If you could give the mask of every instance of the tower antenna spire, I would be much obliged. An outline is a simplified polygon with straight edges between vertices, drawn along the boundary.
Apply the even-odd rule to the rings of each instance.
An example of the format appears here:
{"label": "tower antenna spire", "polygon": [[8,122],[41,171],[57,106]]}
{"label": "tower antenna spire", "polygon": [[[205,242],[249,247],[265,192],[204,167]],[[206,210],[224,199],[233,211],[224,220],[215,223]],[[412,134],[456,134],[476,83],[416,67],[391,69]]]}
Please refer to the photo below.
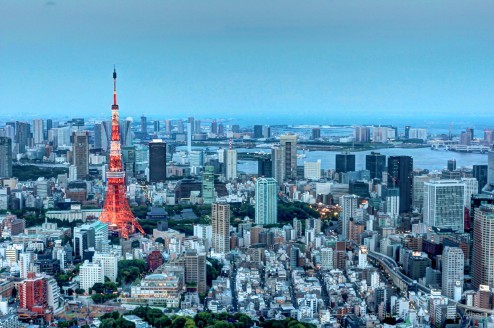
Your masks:
{"label": "tower antenna spire", "polygon": [[113,93],[114,99],[114,105],[117,105],[117,100],[116,83],[117,75],[116,71],[116,67],[114,64],[113,80],[114,78],[114,95]]}

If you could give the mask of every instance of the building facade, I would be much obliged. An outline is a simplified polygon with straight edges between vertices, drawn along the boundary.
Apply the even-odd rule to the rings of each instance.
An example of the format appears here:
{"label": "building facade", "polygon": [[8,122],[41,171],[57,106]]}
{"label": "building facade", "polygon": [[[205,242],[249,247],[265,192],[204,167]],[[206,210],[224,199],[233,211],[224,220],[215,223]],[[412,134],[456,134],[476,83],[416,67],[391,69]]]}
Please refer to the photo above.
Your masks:
{"label": "building facade", "polygon": [[259,225],[273,224],[277,223],[277,187],[276,180],[272,178],[258,178],[256,181],[256,192],[255,215],[255,223]]}

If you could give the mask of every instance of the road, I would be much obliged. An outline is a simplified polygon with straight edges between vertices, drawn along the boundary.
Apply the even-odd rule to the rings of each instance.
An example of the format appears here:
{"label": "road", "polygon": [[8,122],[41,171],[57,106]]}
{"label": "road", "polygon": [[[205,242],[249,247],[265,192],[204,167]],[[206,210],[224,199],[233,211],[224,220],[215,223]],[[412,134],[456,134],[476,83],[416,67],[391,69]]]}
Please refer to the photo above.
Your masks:
{"label": "road", "polygon": [[[389,268],[388,273],[401,280],[411,288],[415,287],[416,289],[428,294],[431,294],[431,289],[413,280],[401,272],[396,262],[391,258],[383,254],[377,253],[378,252],[369,251],[368,256],[370,258],[378,261],[385,265],[385,267]],[[481,308],[480,307],[470,306],[460,303],[450,298],[449,301],[455,304],[459,313],[463,316],[464,311],[470,311],[476,313],[480,313],[490,315],[494,315],[494,310]]]}

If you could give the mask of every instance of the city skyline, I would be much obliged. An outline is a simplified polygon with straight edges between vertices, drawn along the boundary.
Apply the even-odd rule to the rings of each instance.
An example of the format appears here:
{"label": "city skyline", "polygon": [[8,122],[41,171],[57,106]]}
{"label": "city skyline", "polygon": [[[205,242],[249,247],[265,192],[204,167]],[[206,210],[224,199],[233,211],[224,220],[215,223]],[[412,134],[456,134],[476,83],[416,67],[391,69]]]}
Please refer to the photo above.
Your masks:
{"label": "city skyline", "polygon": [[[413,117],[418,114],[429,120],[441,118],[454,121],[476,117],[491,117],[494,62],[493,21],[488,17],[494,5],[489,1],[416,3],[411,1],[370,3],[361,1],[356,3],[314,1],[311,7],[292,2],[273,1],[268,4],[254,2],[232,4],[223,0],[208,5],[195,1],[179,4],[153,1],[146,6],[136,2],[118,3],[39,2],[33,6],[4,0],[0,29],[16,32],[3,35],[0,56],[4,64],[0,78],[0,105],[4,113],[64,115],[68,110],[102,118],[108,105],[106,74],[107,68],[115,63],[124,78],[121,87],[122,115],[138,117],[141,113],[151,116],[216,116],[220,114],[241,119],[248,117],[274,121],[283,117],[284,123],[294,122],[306,111],[312,111],[317,118],[332,122],[368,120],[379,121]],[[16,17],[30,17],[26,24],[19,25]],[[335,118],[333,113],[345,111],[344,118]]]}

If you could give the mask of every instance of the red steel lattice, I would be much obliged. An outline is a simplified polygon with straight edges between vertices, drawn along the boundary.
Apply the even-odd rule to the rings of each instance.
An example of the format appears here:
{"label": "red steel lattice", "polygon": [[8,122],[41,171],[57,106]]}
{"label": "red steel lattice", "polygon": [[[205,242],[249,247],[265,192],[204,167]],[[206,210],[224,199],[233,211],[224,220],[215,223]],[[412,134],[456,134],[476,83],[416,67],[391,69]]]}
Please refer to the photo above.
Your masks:
{"label": "red steel lattice", "polygon": [[104,223],[108,223],[111,230],[115,230],[119,232],[120,237],[128,239],[129,235],[133,233],[137,230],[144,234],[144,231],[131,211],[126,194],[125,178],[125,174],[123,170],[120,138],[119,125],[119,107],[117,103],[116,82],[117,75],[115,68],[113,73],[114,85],[114,101],[110,111],[112,111],[110,157],[109,170],[107,173],[107,190],[103,210],[100,216],[99,220]]}

